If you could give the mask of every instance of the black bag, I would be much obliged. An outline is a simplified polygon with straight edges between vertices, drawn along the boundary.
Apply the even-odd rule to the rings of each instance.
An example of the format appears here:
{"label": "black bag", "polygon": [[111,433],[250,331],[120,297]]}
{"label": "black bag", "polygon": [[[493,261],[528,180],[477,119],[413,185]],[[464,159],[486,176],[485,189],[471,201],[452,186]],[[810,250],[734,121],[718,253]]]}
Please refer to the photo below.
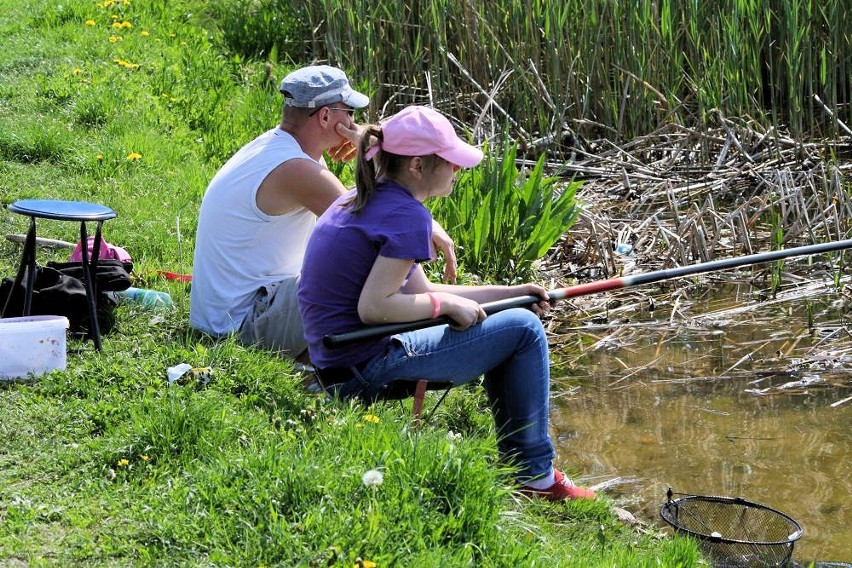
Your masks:
{"label": "black bag", "polygon": [[[89,334],[89,321],[88,304],[85,287],[81,277],[83,268],[81,262],[48,262],[48,266],[36,266],[32,298],[31,315],[56,315],[68,317],[72,333]],[[96,273],[97,292],[96,299],[98,325],[101,333],[108,333],[112,328],[115,322],[113,311],[118,304],[117,291],[126,290],[131,284],[128,269],[132,270],[132,266],[113,259],[106,259],[98,262]],[[0,286],[0,310],[6,305],[1,317],[19,317],[23,315],[26,277],[13,291],[14,278],[4,278]]]}
{"label": "black bag", "polygon": [[[129,274],[132,270],[132,263],[111,259],[102,259],[98,261],[96,273],[97,291],[108,291],[113,292],[127,290],[131,285]],[[61,262],[47,261],[47,267],[52,268],[61,272],[66,275],[82,281],[83,273],[82,262]]]}

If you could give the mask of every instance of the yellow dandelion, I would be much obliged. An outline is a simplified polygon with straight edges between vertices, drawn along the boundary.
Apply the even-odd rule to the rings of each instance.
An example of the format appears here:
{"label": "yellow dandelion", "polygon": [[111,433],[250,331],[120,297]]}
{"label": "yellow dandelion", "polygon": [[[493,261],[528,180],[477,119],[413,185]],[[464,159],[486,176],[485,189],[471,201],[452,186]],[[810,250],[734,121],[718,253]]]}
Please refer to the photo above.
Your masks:
{"label": "yellow dandelion", "polygon": [[127,6],[131,4],[131,0],[123,0],[122,3],[123,5]]}
{"label": "yellow dandelion", "polygon": [[103,160],[103,155],[100,153],[99,152],[96,156],[96,160],[100,162],[104,161]]}
{"label": "yellow dandelion", "polygon": [[111,26],[113,28],[121,28],[122,26],[122,24],[120,22],[116,21],[114,21]]}
{"label": "yellow dandelion", "polygon": [[375,562],[368,560],[364,560],[357,558],[353,568],[376,568],[377,564]]}
{"label": "yellow dandelion", "polygon": [[74,68],[72,71],[73,76],[74,75],[78,75],[82,73],[82,69],[78,68]]}
{"label": "yellow dandelion", "polygon": [[364,420],[369,422],[378,423],[380,422],[380,418],[377,416],[370,414],[368,414],[364,416]]}
{"label": "yellow dandelion", "polygon": [[122,458],[117,462],[117,466],[120,467],[125,467],[129,465],[129,461],[126,459]]}
{"label": "yellow dandelion", "polygon": [[132,26],[131,22],[127,21],[123,21],[120,25],[121,28],[132,28]]}
{"label": "yellow dandelion", "polygon": [[96,22],[92,19],[87,19],[84,23],[88,26],[95,26],[96,24]]}
{"label": "yellow dandelion", "polygon": [[121,40],[122,39],[120,36],[112,35],[107,39],[112,43],[115,43]]}
{"label": "yellow dandelion", "polygon": [[120,19],[119,18],[119,16],[115,14],[112,14],[111,17],[111,19],[116,20]]}
{"label": "yellow dandelion", "polygon": [[143,29],[140,33],[140,36],[144,37],[148,37],[150,35],[148,31],[144,30]]}
{"label": "yellow dandelion", "polygon": [[132,152],[128,154],[127,159],[130,161],[134,161],[139,159],[143,156],[140,153],[136,152]]}
{"label": "yellow dandelion", "polygon": [[113,61],[120,66],[130,69],[135,69],[139,67],[140,66],[139,64],[131,63],[127,61],[120,59],[114,59]]}
{"label": "yellow dandelion", "polygon": [[142,454],[141,456],[140,454],[140,459],[147,462],[150,459],[148,455],[144,454]]}

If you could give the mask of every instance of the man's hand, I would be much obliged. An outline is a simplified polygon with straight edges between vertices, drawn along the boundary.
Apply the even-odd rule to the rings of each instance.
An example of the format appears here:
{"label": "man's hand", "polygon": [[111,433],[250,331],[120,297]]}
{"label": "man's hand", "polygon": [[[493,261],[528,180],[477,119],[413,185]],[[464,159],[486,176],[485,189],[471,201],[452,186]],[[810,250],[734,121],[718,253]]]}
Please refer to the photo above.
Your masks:
{"label": "man's hand", "polygon": [[454,250],[454,242],[440,225],[433,218],[432,231],[432,242],[436,250],[443,254],[445,262],[445,268],[443,278],[444,282],[453,283],[456,281],[457,273],[457,261]]}
{"label": "man's hand", "polygon": [[337,162],[347,162],[353,159],[357,154],[359,144],[364,131],[363,127],[353,123],[351,129],[340,122],[335,127],[336,132],[340,135],[341,139],[340,143],[328,150],[327,154],[330,159]]}

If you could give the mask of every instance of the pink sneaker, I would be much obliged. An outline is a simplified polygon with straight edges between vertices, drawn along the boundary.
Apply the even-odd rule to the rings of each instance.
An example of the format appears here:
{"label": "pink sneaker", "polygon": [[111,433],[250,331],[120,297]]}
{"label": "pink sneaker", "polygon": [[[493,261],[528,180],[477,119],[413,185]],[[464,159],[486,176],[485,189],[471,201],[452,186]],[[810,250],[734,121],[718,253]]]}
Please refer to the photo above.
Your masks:
{"label": "pink sneaker", "polygon": [[555,469],[555,483],[548,488],[539,490],[528,487],[522,487],[521,492],[531,496],[535,496],[552,501],[561,501],[571,499],[596,499],[596,493],[588,489],[576,486],[571,480],[560,471]]}

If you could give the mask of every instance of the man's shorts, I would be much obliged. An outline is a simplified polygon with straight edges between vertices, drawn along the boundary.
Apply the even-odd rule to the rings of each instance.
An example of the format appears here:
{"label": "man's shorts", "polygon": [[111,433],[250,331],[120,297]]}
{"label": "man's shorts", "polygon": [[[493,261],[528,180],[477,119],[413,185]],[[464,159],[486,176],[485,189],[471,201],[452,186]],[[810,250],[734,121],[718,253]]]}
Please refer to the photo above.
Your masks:
{"label": "man's shorts", "polygon": [[282,355],[295,358],[307,349],[297,295],[300,277],[296,275],[285,280],[261,287],[256,294],[253,305],[240,328],[239,337],[241,342],[248,345],[255,345],[282,352]]}

